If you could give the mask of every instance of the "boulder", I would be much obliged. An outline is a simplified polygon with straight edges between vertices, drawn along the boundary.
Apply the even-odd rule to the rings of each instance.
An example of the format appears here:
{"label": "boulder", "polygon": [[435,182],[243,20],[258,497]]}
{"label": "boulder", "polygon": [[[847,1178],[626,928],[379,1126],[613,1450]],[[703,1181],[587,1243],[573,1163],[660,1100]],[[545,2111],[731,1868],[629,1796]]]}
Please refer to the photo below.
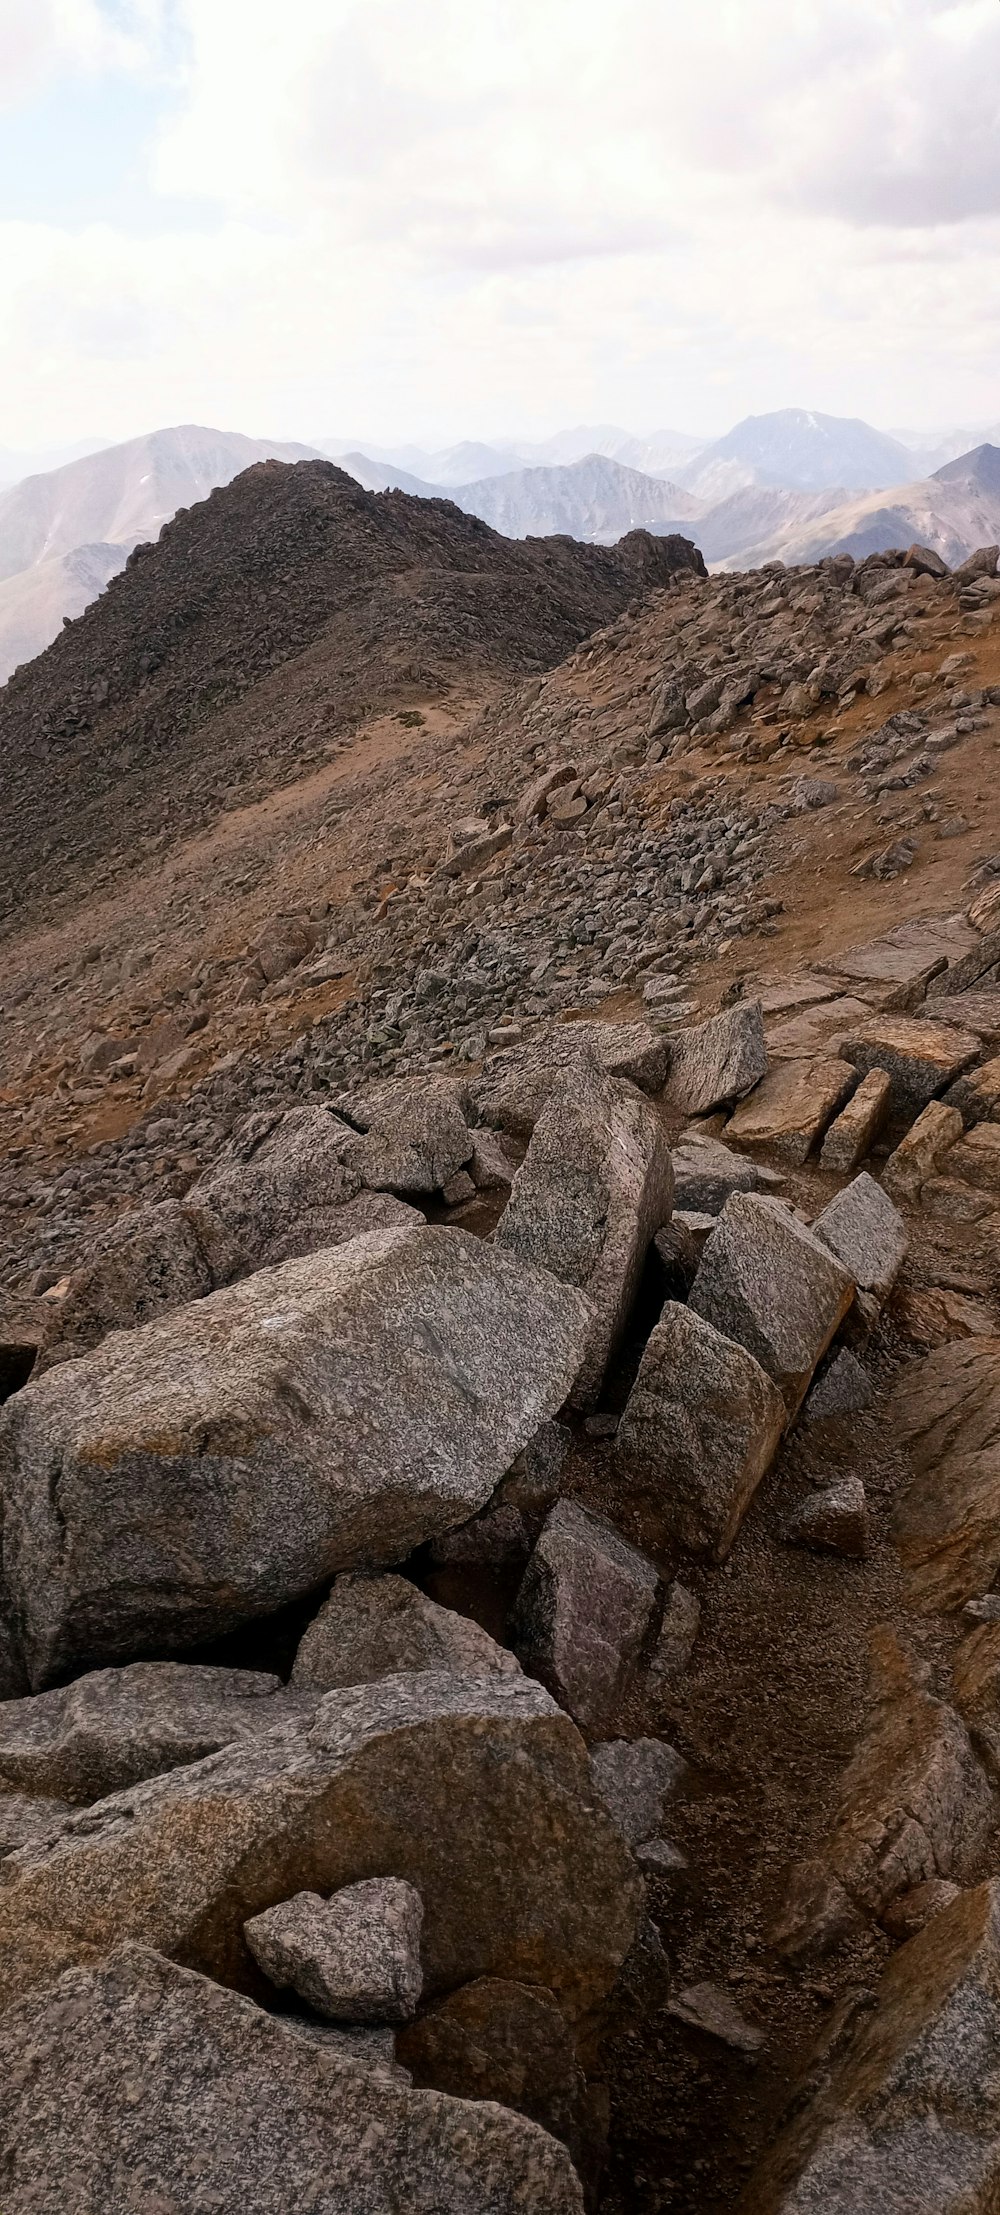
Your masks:
{"label": "boulder", "polygon": [[48,1796],[70,1803],[88,1804],[162,1772],[198,1761],[235,1741],[269,1729],[295,1708],[277,1676],[241,1669],[173,1663],[136,1663],[124,1668],[92,1671],[66,1686],[0,1704],[0,1775],[19,1792]]}
{"label": "boulder", "polygon": [[268,1988],[245,1941],[244,1924],[302,1889],[327,1895],[367,1877],[399,1876],[415,1887],[424,1902],[422,1961],[428,1996],[487,1974],[547,1985],[571,2022],[589,2018],[610,1987],[634,1936],[639,1886],[620,1837],[594,1798],[584,1741],[541,1686],[523,1678],[473,1679],[433,1671],[324,1694],[311,1711],[187,1768],[169,1772],[79,1812],[0,1867],[0,2004],[129,1938],[152,1945],[233,1987],[266,1996]]}
{"label": "boulder", "polygon": [[925,1613],[951,1610],[991,1589],[1000,1571],[1000,1338],[964,1339],[945,1344],[904,1370],[888,1407],[889,1432],[908,1455],[915,1475],[900,1495],[892,1521],[892,1535],[902,1560],[910,1605]]}
{"label": "boulder", "polygon": [[643,1023],[625,1024],[578,1022],[550,1024],[519,1047],[505,1049],[488,1059],[480,1076],[468,1087],[473,1122],[488,1125],[516,1139],[528,1140],[548,1097],[568,1072],[575,1070],[581,1058],[595,1059],[606,1076],[627,1080],[649,1094],[660,1091],[666,1079],[670,1048],[663,1038]]}
{"label": "boulder", "polygon": [[0,2028],[0,2154],[10,2215],[60,2215],[88,2211],[253,2211],[253,2215],[361,2215],[442,2215],[583,2215],[583,2194],[566,2150],[532,2123],[493,2103],[468,2104],[433,2091],[411,2089],[384,2068],[361,2063],[340,2042],[273,2014],[146,1949],[129,1944],[95,1966],[78,1967],[8,2012]]}
{"label": "boulder", "polygon": [[550,1993],[540,1987],[485,1977],[445,1996],[396,2035],[396,2050],[417,2086],[430,2086],[457,2099],[494,2102],[529,2117],[567,2145],[579,2164],[588,2137],[587,2088],[568,2027]]}
{"label": "boulder", "polygon": [[875,1396],[871,1381],[862,1364],[848,1348],[842,1348],[835,1355],[809,1392],[803,1412],[803,1421],[836,1421],[862,1411],[871,1405]]}
{"label": "boulder", "polygon": [[298,1216],[290,1228],[276,1236],[258,1258],[258,1266],[274,1267],[284,1261],[303,1258],[325,1247],[340,1245],[366,1233],[407,1225],[420,1228],[427,1218],[419,1211],[388,1192],[363,1191],[354,1199],[329,1209],[318,1208]]}
{"label": "boulder", "polygon": [[612,1730],[655,1616],[660,1581],[652,1564],[607,1523],[566,1499],[552,1509],[528,1565],[509,1621],[513,1644],[525,1669],[546,1684],[559,1702],[590,1736],[599,1737]]}
{"label": "boulder", "polygon": [[757,1191],[767,1183],[781,1181],[777,1174],[769,1172],[717,1140],[686,1132],[671,1154],[675,1189],[675,1206],[687,1212],[718,1214],[733,1191]]}
{"label": "boulder", "polygon": [[701,1607],[696,1595],[676,1579],[667,1589],[660,1629],[647,1671],[647,1688],[654,1700],[669,1697],[676,1689],[690,1663],[701,1620]]}
{"label": "boulder", "polygon": [[876,1632],[874,1702],[870,1724],[843,1776],[828,1850],[831,1866],[853,1900],[879,1915],[894,1898],[914,1885],[939,1877],[968,1882],[973,1877],[996,1818],[993,1797],[966,1731],[955,1711],[920,1687],[891,1633]]}
{"label": "boulder", "polygon": [[725,1558],[757,1486],[777,1451],[787,1416],[780,1392],[754,1356],[688,1307],[668,1301],[648,1340],[616,1438],[615,1454],[629,1495],[641,1493],[647,1507],[662,1523],[665,1536],[695,1552]]}
{"label": "boulder", "polygon": [[337,1577],[329,1597],[303,1637],[292,1670],[291,1683],[295,1688],[322,1691],[376,1680],[405,1671],[447,1670],[472,1676],[520,1673],[515,1657],[494,1641],[477,1623],[435,1603],[400,1575],[347,1574]]}
{"label": "boulder", "polygon": [[16,1852],[23,1846],[33,1844],[59,1825],[62,1818],[72,1812],[72,1804],[46,1796],[38,1797],[4,1789],[0,1779],[0,1857]]}
{"label": "boulder", "polygon": [[247,1261],[240,1243],[207,1205],[168,1200],[117,1219],[92,1238],[84,1258],[70,1274],[65,1296],[50,1309],[52,1327],[34,1373],[40,1376],[48,1366],[98,1345],[110,1331],[135,1329],[165,1313],[203,1297],[240,1274]]}
{"label": "boulder", "polygon": [[821,973],[843,979],[850,988],[859,987],[862,996],[884,1010],[902,1012],[921,1004],[930,981],[945,972],[950,962],[962,958],[975,943],[975,935],[961,916],[933,917],[910,918],[873,940],[846,949],[828,961],[817,965]]}
{"label": "boulder", "polygon": [[424,1907],[419,1893],[402,1878],[369,1878],[340,1889],[329,1898],[303,1891],[252,1917],[243,1928],[248,1947],[268,1980],[280,1988],[291,1988],[323,2017],[355,2023],[390,2023],[407,2021],[413,2017],[423,1988],[419,1949]]}
{"label": "boulder", "polygon": [[[968,1337],[992,1340],[996,1333],[996,1320],[992,1306],[939,1284],[903,1285],[897,1287],[892,1303],[893,1322],[903,1334],[924,1348],[937,1347]],[[956,1215],[951,1220],[963,1220]]]}
{"label": "boulder", "polygon": [[736,1194],[730,1199],[705,1247],[690,1298],[691,1308],[723,1335],[743,1345],[778,1386],[790,1420],[796,1414],[817,1365],[854,1299],[854,1281],[828,1247],[780,1204],[764,1196]]}
{"label": "boulder", "polygon": [[188,1202],[206,1206],[219,1218],[245,1253],[248,1266],[255,1268],[306,1218],[326,1215],[357,1196],[363,1182],[358,1171],[344,1160],[353,1135],[343,1121],[325,1107],[305,1106],[284,1112],[262,1111],[245,1118],[210,1174],[188,1193]]}
{"label": "boulder", "polygon": [[380,1084],[365,1094],[338,1101],[338,1109],[356,1133],[344,1145],[344,1160],[366,1187],[389,1190],[398,1194],[429,1195],[441,1190],[472,1158],[474,1141],[465,1119],[458,1086],[447,1078],[396,1078]]}
{"label": "boulder", "polygon": [[891,1078],[884,1070],[872,1067],[829,1126],[820,1151],[820,1164],[823,1169],[840,1173],[850,1173],[867,1157],[886,1119],[891,1097]]}
{"label": "boulder", "polygon": [[862,2209],[880,2215],[992,2215],[1000,2185],[1000,2135],[996,2123],[995,2056],[1000,2027],[1000,1897],[994,1884],[960,1894],[890,1959],[873,2012],[865,2013],[845,2053],[820,2070],[818,2095],[796,2111],[744,2195],[743,2215],[858,2215]]}
{"label": "boulder", "polygon": [[[1000,1055],[994,1057],[969,1070],[950,1087],[945,1097],[945,1104],[958,1109],[965,1127],[983,1121],[997,1122],[1000,1118]],[[1000,892],[1000,885],[993,890]]]}
{"label": "boulder", "polygon": [[947,1169],[949,1177],[961,1179],[989,1195],[994,1202],[1000,1200],[1000,1125],[988,1121],[971,1129],[952,1146],[948,1154]]}
{"label": "boulder", "polygon": [[834,1057],[814,1059],[791,1059],[777,1063],[733,1113],[727,1125],[727,1137],[739,1145],[763,1147],[791,1166],[800,1166],[807,1158],[857,1081],[852,1065]]}
{"label": "boulder", "polygon": [[834,1253],[859,1288],[883,1301],[890,1291],[905,1257],[908,1243],[905,1225],[899,1211],[874,1179],[863,1171],[830,1201],[813,1223],[813,1233]]}
{"label": "boulder", "polygon": [[882,1174],[885,1190],[901,1202],[916,1203],[926,1181],[934,1175],[941,1159],[962,1135],[963,1123],[959,1110],[941,1101],[931,1101],[918,1116],[886,1163]]}
{"label": "boulder", "polygon": [[864,1074],[877,1067],[890,1076],[892,1111],[914,1115],[980,1057],[980,1040],[973,1030],[960,1029],[952,1022],[935,1022],[923,1018],[890,1015],[876,1017],[840,1038],[841,1056]]}
{"label": "boulder", "polygon": [[33,1689],[90,1664],[194,1644],[318,1587],[339,1569],[388,1565],[483,1506],[518,1451],[562,1402],[579,1366],[590,1328],[591,1308],[580,1293],[459,1231],[420,1227],[374,1233],[263,1272],[138,1331],[114,1334],[95,1351],[31,1383],[0,1412],[0,1481],[5,1501],[4,1584]]}
{"label": "boulder", "polygon": [[702,1024],[673,1037],[667,1100],[674,1109],[689,1115],[706,1114],[743,1097],[766,1075],[768,1064],[761,1009],[758,1001],[741,1001]]}
{"label": "boulder", "polygon": [[955,1660],[953,1670],[956,1706],[969,1731],[974,1745],[995,1783],[1000,1782],[1000,1622],[986,1620],[964,1641]]}
{"label": "boulder", "polygon": [[789,1520],[787,1534],[793,1542],[814,1550],[827,1551],[854,1559],[864,1559],[868,1549],[868,1519],[864,1484],[858,1475],[846,1475],[818,1492],[804,1502]]}
{"label": "boulder", "polygon": [[596,1746],[591,1753],[591,1768],[597,1793],[626,1842],[633,1848],[659,1833],[664,1817],[665,1806],[687,1772],[687,1763],[674,1749],[657,1738],[644,1738],[636,1740],[612,1740]]}
{"label": "boulder", "polygon": [[655,1111],[636,1089],[581,1065],[574,1078],[551,1095],[539,1117],[523,1163],[514,1180],[508,1205],[494,1233],[493,1246],[534,1269],[543,1269],[587,1294],[594,1315],[571,1396],[573,1405],[587,1409],[597,1402],[609,1358],[626,1327],[650,1241],[672,1210],[673,1180],[665,1132]]}

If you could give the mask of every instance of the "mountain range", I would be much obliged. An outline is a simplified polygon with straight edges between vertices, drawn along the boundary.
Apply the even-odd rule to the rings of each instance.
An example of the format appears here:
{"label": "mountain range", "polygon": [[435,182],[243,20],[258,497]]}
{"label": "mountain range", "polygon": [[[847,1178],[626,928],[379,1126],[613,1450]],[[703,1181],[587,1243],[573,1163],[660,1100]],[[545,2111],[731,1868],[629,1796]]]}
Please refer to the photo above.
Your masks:
{"label": "mountain range", "polygon": [[137,544],[156,538],[165,522],[257,462],[335,459],[365,491],[449,501],[512,540],[561,535],[608,546],[633,529],[693,536],[708,563],[719,568],[808,563],[840,550],[858,555],[920,540],[954,564],[980,544],[1000,539],[1000,433],[954,454],[954,432],[914,448],[862,421],[788,408],[745,420],[711,443],[665,429],[641,439],[610,425],[578,426],[537,445],[465,442],[437,451],[268,441],[191,425],[163,429],[31,475],[0,493],[0,681],[40,651],[103,590]]}

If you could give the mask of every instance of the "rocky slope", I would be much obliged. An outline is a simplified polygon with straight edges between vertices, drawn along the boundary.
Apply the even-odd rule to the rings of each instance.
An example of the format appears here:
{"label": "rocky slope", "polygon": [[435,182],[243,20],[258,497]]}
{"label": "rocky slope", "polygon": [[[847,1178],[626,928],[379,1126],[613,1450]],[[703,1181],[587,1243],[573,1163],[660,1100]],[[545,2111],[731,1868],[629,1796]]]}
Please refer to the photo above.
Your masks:
{"label": "rocky slope", "polygon": [[[145,2194],[186,2207],[580,2211],[617,2215],[852,2215],[862,2204],[939,2215],[991,2215],[1000,2176],[993,2073],[997,1955],[998,1199],[1000,888],[991,788],[1000,726],[997,548],[954,578],[928,553],[710,580],[688,559],[586,636],[548,670],[517,673],[513,614],[467,659],[447,586],[420,635],[454,693],[411,678],[412,708],[358,716],[333,760],[276,746],[264,797],[216,818],[192,769],[192,827],[98,888],[65,872],[8,926],[4,1017],[0,1799],[0,2144],[13,2214]],[[396,558],[409,502],[364,495],[309,467],[291,478],[377,566],[386,509]],[[532,602],[538,640],[613,588],[602,551],[565,549],[558,607]],[[233,652],[251,637],[219,554],[216,608],[166,669],[174,701],[231,607]],[[502,569],[496,606],[524,612],[524,580],[483,530],[470,541]],[[272,472],[225,497],[271,511]],[[19,798],[14,831],[33,854],[34,812]],[[456,511],[431,510],[441,551]]]}

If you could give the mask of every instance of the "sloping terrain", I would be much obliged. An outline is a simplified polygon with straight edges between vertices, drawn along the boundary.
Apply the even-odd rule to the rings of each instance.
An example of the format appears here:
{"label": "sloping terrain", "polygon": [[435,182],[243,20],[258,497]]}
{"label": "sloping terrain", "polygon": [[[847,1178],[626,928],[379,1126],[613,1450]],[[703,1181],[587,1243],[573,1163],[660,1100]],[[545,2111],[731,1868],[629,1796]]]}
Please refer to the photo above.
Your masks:
{"label": "sloping terrain", "polygon": [[[362,493],[332,468],[259,469],[175,524],[0,701],[12,849],[3,987],[0,1667],[0,1853],[19,1845],[0,1886],[0,2148],[13,2215],[126,2189],[196,2207],[266,2177],[280,2215],[342,2179],[362,2204],[601,2215],[848,2214],[991,2215],[1000,2181],[992,2028],[1000,1998],[997,1866],[1000,1285],[998,1277],[1000,581],[988,556],[956,578],[893,557],[711,578],[681,546],[505,545],[449,505]],[[67,748],[81,841],[43,853],[41,815],[57,810]],[[340,673],[337,714],[318,737],[305,702]],[[398,1983],[371,1987],[392,1935]]]}
{"label": "sloping terrain", "polygon": [[1000,449],[987,444],[946,464],[930,478],[895,488],[888,497],[872,494],[835,505],[816,522],[793,520],[790,528],[783,523],[728,559],[727,567],[753,565],[772,559],[799,565],[844,551],[861,560],[867,555],[916,542],[930,546],[951,566],[962,562],[976,547],[1000,540]]}
{"label": "sloping terrain", "polygon": [[43,651],[65,622],[75,620],[124,566],[132,547],[126,543],[80,544],[70,552],[57,554],[0,581],[0,681]]}

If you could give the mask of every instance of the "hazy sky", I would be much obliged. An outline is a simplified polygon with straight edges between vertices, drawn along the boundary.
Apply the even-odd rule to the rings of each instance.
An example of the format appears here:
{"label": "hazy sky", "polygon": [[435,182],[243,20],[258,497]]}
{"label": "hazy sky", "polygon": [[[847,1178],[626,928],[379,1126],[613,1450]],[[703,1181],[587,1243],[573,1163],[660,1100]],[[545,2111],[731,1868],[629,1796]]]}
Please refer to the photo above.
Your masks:
{"label": "hazy sky", "polygon": [[794,403],[906,427],[1000,419],[1000,0],[0,0],[0,446],[30,446],[190,419],[269,435],[426,439],[546,432],[580,420],[716,431],[742,415]]}

